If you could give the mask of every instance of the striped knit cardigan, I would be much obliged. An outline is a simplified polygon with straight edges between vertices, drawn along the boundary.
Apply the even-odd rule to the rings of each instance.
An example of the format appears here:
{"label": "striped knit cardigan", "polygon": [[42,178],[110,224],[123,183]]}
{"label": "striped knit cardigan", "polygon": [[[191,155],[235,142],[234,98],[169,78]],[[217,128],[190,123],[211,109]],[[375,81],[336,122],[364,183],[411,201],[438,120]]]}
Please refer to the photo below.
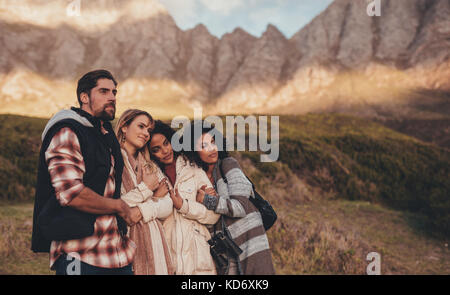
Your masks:
{"label": "striped knit cardigan", "polygon": [[[213,172],[215,183],[219,198],[215,212],[223,215],[227,227],[234,241],[243,251],[239,258],[242,274],[247,275],[268,275],[275,274],[268,239],[263,225],[261,216],[257,208],[253,205],[249,199],[253,194],[252,184],[248,181],[239,164],[234,158],[229,157],[218,162]],[[222,170],[228,182],[225,183],[218,165],[222,165]],[[216,225],[216,231],[221,231],[221,223],[220,220]]]}

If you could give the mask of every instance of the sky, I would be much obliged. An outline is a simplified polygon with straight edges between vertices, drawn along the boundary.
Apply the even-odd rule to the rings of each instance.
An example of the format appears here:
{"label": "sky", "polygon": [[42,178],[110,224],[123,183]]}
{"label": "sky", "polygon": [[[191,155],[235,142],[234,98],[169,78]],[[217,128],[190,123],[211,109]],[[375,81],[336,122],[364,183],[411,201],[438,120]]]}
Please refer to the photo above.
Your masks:
{"label": "sky", "polygon": [[334,1],[332,0],[159,0],[160,3],[164,5],[180,28],[184,30],[193,28],[200,23],[204,24],[212,34],[220,38],[223,34],[231,32],[238,26],[254,36],[259,37],[266,29],[269,23],[275,25],[288,39],[297,32]]}

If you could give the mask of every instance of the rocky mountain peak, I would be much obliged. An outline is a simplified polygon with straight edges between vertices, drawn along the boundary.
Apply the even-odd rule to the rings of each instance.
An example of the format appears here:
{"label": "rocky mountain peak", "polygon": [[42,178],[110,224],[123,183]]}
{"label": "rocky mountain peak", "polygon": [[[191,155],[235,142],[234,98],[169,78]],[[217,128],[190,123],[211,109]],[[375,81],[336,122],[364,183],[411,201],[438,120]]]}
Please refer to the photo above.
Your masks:
{"label": "rocky mountain peak", "polygon": [[[52,92],[56,84],[69,85],[57,89],[70,89],[80,75],[95,68],[108,68],[122,81],[130,81],[130,102],[136,95],[141,101],[148,97],[161,96],[211,106],[215,112],[247,112],[277,110],[293,112],[315,111],[353,104],[368,106],[383,103],[390,94],[380,94],[380,89],[395,81],[396,93],[418,88],[450,90],[450,0],[381,0],[382,16],[372,18],[366,14],[368,0],[337,0],[288,40],[274,25],[270,24],[259,39],[239,27],[217,39],[202,23],[187,31],[180,30],[162,5],[156,0],[82,1],[81,16],[67,18],[65,1],[24,0],[12,1],[0,0],[0,99],[0,112],[11,111],[16,102],[33,97],[59,100],[60,96]],[[28,76],[38,80],[39,90],[30,89],[30,94],[10,90],[23,87],[18,81]],[[355,96],[356,87],[361,88]]]}
{"label": "rocky mountain peak", "polygon": [[197,24],[193,29],[190,30],[193,31],[202,33],[206,33],[210,34],[209,30],[208,29],[205,25],[200,23],[201,24]]}

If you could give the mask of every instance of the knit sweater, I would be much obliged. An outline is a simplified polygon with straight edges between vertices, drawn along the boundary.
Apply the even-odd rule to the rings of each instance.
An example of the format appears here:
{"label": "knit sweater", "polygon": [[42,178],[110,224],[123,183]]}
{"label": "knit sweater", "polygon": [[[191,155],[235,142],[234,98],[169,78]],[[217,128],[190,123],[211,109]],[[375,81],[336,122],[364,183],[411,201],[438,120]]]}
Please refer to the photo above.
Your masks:
{"label": "knit sweater", "polygon": [[[235,242],[243,251],[239,257],[242,274],[247,275],[268,275],[275,274],[268,239],[263,224],[261,215],[257,208],[253,205],[249,198],[253,196],[252,184],[248,181],[239,164],[234,158],[229,157],[218,162],[213,172],[216,188],[219,195],[219,199],[215,212],[223,215],[227,227],[231,236]],[[222,165],[222,170],[228,182],[225,183],[218,165]],[[216,225],[217,230],[221,230],[220,222]]]}

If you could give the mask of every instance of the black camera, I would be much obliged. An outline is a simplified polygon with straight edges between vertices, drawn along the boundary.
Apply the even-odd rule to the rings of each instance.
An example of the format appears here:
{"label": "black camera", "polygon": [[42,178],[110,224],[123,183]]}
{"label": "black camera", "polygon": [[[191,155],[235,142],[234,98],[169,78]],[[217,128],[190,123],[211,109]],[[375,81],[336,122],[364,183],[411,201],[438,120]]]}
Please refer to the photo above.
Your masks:
{"label": "black camera", "polygon": [[210,251],[213,258],[216,262],[219,268],[225,267],[228,265],[227,252],[237,258],[243,251],[240,248],[226,233],[220,232],[211,238],[208,242],[210,246]]}

